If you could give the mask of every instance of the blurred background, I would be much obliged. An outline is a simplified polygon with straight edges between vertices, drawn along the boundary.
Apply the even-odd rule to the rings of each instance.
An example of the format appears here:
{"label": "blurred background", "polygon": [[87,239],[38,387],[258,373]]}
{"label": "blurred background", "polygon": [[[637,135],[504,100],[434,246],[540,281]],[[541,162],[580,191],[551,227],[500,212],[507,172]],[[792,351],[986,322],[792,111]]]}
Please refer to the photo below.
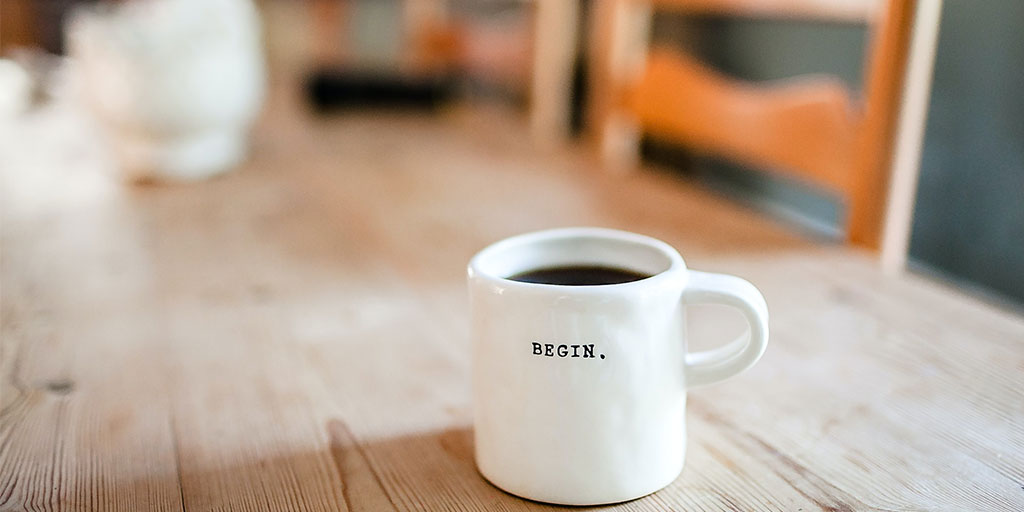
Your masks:
{"label": "blurred background", "polygon": [[[934,275],[1015,309],[1024,303],[1024,87],[1023,3],[1016,0],[919,2],[837,2],[779,1],[778,11],[757,7],[771,2],[654,2],[668,8],[618,1],[432,0],[124,0],[112,3],[77,0],[1,0],[0,5],[0,113],[13,128],[47,105],[72,96],[97,123],[115,164],[128,182],[199,181],[236,168],[247,158],[247,133],[274,94],[287,95],[316,116],[343,117],[354,111],[408,111],[435,121],[461,108],[489,109],[511,125],[522,124],[538,154],[564,147],[599,158],[592,164],[613,173],[636,166],[629,153],[676,179],[699,184],[784,223],[801,235],[828,245],[852,241],[877,252],[892,241],[895,265]],[[684,59],[659,66],[631,66],[638,48],[667,48]],[[739,131],[760,115],[780,117],[759,131],[798,134],[783,141]],[[718,125],[726,134],[726,142],[713,141]],[[791,77],[809,75],[828,79],[802,82]],[[701,107],[721,107],[722,115]],[[885,224],[895,214],[897,227]]]}

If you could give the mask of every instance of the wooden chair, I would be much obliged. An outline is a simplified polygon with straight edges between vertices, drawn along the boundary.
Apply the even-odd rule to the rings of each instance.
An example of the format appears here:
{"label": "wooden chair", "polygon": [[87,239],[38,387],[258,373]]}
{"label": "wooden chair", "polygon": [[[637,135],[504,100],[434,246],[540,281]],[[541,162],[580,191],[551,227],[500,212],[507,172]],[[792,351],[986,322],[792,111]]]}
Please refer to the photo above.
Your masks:
{"label": "wooden chair", "polygon": [[[846,231],[850,243],[899,254],[883,256],[891,266],[902,267],[909,230],[920,144],[940,7],[938,0],[650,0],[597,0],[591,34],[591,102],[589,122],[606,163],[619,166],[636,164],[639,135],[643,133],[793,176],[837,194],[847,206]],[[792,18],[868,24],[870,30],[862,96],[855,96],[837,78],[817,75],[764,84],[746,83],[723,76],[685,53],[667,49],[646,49],[652,9],[745,16]],[[892,162],[901,164],[903,176],[889,180]],[[898,219],[899,226],[885,226],[890,219]],[[890,197],[890,183],[899,189]],[[909,55],[918,63],[908,67]]]}

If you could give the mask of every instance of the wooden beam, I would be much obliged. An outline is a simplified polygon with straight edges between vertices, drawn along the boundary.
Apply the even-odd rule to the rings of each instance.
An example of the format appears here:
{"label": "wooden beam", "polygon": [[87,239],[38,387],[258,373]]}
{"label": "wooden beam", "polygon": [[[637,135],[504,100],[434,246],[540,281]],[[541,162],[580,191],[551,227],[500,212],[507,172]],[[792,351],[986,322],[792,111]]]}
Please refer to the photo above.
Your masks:
{"label": "wooden beam", "polygon": [[791,0],[785,1],[769,0],[651,0],[657,9],[684,11],[690,13],[764,18],[807,19],[823,21],[864,23],[873,19],[880,10],[882,2],[878,0]]}
{"label": "wooden beam", "polygon": [[909,52],[903,97],[896,137],[888,201],[880,252],[883,270],[891,274],[901,272],[905,267],[907,261],[913,214],[933,73],[933,69],[941,16],[942,0],[919,2],[917,9]]}
{"label": "wooden beam", "polygon": [[15,46],[31,46],[39,43],[38,39],[39,35],[35,23],[36,15],[33,0],[1,0],[0,5],[0,53],[5,53]]}
{"label": "wooden beam", "polygon": [[793,176],[835,192],[844,193],[856,140],[857,118],[854,114],[849,92],[841,82],[833,77],[810,76],[787,80],[768,85],[752,84],[728,78],[684,53],[665,49],[651,50],[643,77],[630,92],[627,109],[635,114],[644,132],[709,153],[717,154]]}
{"label": "wooden beam", "polygon": [[627,0],[597,0],[592,11],[591,31],[590,80],[590,102],[588,119],[590,138],[597,147],[607,169],[626,170],[634,168],[639,161],[639,127],[635,119],[625,113],[620,102],[627,86],[639,79],[644,69],[651,24],[652,12],[649,4],[632,2]]}
{"label": "wooden beam", "polygon": [[577,0],[564,1],[541,1],[534,4],[535,14],[532,81],[531,86],[530,125],[532,138],[539,144],[545,146],[556,146],[565,142],[569,135],[573,72],[577,54],[576,43],[579,21],[579,10]]}
{"label": "wooden beam", "polygon": [[916,0],[890,0],[873,25],[874,34],[869,48],[865,92],[866,101],[865,112],[858,149],[850,177],[847,210],[847,238],[853,244],[872,249],[879,249],[889,181],[889,174],[896,120],[903,89],[903,77]]}

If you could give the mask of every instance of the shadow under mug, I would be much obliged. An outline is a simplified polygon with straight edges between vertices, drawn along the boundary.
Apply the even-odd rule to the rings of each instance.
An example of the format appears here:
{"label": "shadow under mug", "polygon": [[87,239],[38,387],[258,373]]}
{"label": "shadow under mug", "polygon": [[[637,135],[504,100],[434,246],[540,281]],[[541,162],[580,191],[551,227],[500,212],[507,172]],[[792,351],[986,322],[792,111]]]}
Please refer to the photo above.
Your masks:
{"label": "shadow under mug", "polygon": [[[687,389],[722,381],[752,366],[762,355],[768,342],[768,314],[763,295],[752,285],[739,277],[688,270],[678,252],[664,242],[638,234],[601,228],[564,228],[520,235],[493,244],[476,255],[469,264],[468,273],[472,327],[476,463],[482,475],[502,490],[533,500],[566,505],[592,505],[619,502],[641,497],[665,487],[681,473],[686,455],[685,405]],[[725,304],[740,310],[750,326],[746,334],[733,342],[713,350],[687,354],[684,305],[701,303]],[[628,269],[651,277],[618,284],[572,286],[515,281],[508,278],[529,270],[578,265]]]}

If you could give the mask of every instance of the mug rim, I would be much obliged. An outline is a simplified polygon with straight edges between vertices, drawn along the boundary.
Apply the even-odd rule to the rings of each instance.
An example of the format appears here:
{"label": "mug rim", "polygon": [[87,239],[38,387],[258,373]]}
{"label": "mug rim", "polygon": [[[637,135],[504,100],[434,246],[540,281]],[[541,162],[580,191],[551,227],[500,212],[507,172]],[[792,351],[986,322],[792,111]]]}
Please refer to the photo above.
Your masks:
{"label": "mug rim", "polygon": [[[493,243],[480,251],[470,260],[467,271],[470,279],[483,279],[501,288],[583,294],[608,291],[621,292],[634,289],[656,286],[685,277],[686,264],[678,251],[665,242],[649,236],[616,229],[597,227],[563,227],[530,232],[512,236]],[[573,239],[575,238],[592,238],[643,245],[647,248],[655,250],[669,262],[668,267],[647,277],[633,281],[613,284],[581,285],[568,285],[517,281],[496,273],[485,271],[487,260],[501,253],[525,245],[561,239]]]}

